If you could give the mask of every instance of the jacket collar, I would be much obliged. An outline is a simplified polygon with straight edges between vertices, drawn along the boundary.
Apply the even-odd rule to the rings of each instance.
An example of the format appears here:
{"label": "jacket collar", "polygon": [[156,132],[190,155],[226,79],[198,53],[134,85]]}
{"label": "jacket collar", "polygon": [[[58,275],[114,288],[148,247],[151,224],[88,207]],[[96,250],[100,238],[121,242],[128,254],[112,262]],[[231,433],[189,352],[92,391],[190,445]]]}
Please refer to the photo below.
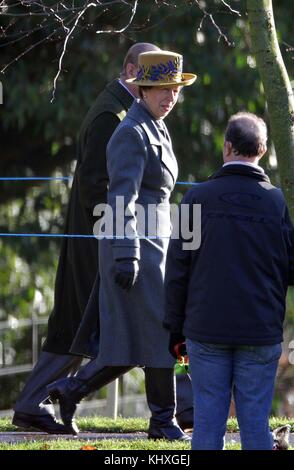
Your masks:
{"label": "jacket collar", "polygon": [[123,107],[127,110],[130,108],[134,100],[133,96],[129,93],[127,89],[121,85],[118,79],[115,79],[106,86],[107,91],[111,94],[115,96],[121,103]]}
{"label": "jacket collar", "polygon": [[250,177],[258,180],[259,181],[270,183],[270,180],[268,176],[263,172],[256,167],[253,167],[245,165],[240,165],[237,164],[233,165],[228,165],[221,168],[215,173],[209,177],[209,179],[213,179],[226,176],[237,175]]}
{"label": "jacket collar", "polygon": [[173,153],[172,146],[169,134],[167,128],[163,122],[163,130],[166,134],[166,139],[162,134],[159,128],[158,124],[154,118],[143,104],[136,100],[135,99],[129,111],[127,116],[131,119],[138,123],[144,130],[146,134],[149,141],[150,145],[160,146],[161,150],[160,155],[161,160],[170,173],[175,183],[178,173],[178,168],[176,158]]}
{"label": "jacket collar", "polygon": [[157,126],[154,118],[143,104],[136,100],[135,99],[129,111],[128,116],[132,119],[139,123],[143,128],[146,133],[148,138],[151,145],[155,145],[162,146],[162,137],[160,136],[160,132]]}

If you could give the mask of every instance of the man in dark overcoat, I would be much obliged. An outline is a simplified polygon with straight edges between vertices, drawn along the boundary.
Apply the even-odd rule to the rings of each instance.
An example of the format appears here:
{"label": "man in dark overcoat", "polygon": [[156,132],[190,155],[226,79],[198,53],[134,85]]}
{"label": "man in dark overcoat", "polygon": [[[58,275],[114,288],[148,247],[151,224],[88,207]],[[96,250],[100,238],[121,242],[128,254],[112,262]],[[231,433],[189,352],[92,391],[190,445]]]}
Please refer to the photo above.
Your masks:
{"label": "man in dark overcoat", "polygon": [[[14,408],[13,424],[25,428],[32,428],[50,433],[65,433],[64,425],[56,421],[52,404],[44,401],[48,395],[46,386],[53,381],[66,376],[78,368],[82,358],[70,354],[70,350],[85,310],[97,272],[98,260],[98,252],[97,239],[90,238],[63,238],[58,266],[55,286],[54,307],[49,319],[47,336],[40,356]],[[141,52],[159,49],[150,43],[139,43],[132,46],[126,54],[120,79],[110,82],[99,95],[87,114],[82,124],[79,137],[77,153],[77,161],[66,219],[65,234],[92,235],[94,222],[93,209],[97,204],[106,202],[107,196],[108,177],[106,167],[106,146],[115,129],[125,116],[134,99],[137,95],[137,86],[125,83],[125,80],[136,76],[138,56]],[[97,310],[92,306],[92,312],[96,313],[98,321],[98,294],[97,297]],[[92,328],[93,323],[88,321],[87,325]]]}

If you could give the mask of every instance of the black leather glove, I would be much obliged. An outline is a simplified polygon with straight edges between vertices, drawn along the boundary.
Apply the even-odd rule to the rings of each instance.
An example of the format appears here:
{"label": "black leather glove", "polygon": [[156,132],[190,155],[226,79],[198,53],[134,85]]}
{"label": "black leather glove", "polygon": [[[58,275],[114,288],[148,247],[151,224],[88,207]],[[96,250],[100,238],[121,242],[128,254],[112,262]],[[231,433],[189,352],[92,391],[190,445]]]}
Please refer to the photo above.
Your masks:
{"label": "black leather glove", "polygon": [[115,260],[115,269],[114,278],[116,283],[123,289],[129,291],[134,285],[137,279],[139,271],[139,264],[137,259],[133,258],[126,258],[122,259]]}
{"label": "black leather glove", "polygon": [[[170,333],[169,347],[169,351],[172,356],[176,359],[180,358],[179,357],[187,355],[185,340],[185,337],[180,333]],[[177,347],[176,349],[174,348]]]}

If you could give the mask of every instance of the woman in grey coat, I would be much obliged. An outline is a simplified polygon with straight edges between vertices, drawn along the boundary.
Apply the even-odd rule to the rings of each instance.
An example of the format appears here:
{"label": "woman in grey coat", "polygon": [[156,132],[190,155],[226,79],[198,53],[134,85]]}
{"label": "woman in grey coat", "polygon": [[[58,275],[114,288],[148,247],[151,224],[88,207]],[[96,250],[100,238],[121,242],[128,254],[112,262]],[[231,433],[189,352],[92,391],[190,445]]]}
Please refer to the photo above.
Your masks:
{"label": "woman in grey coat", "polygon": [[[61,416],[69,432],[77,433],[78,429],[73,419],[76,405],[85,395],[105,385],[133,367],[144,366],[147,401],[151,414],[148,437],[152,438],[183,439],[189,438],[181,431],[174,418],[175,402],[173,367],[174,361],[168,350],[168,333],[162,326],[164,314],[164,291],[163,287],[165,262],[170,232],[170,216],[169,197],[176,181],[178,170],[169,135],[163,120],[176,104],[181,87],[192,84],[196,79],[195,75],[182,73],[182,55],[165,51],[154,51],[140,54],[137,77],[132,82],[139,86],[141,99],[134,102],[126,117],[116,130],[107,146],[107,165],[109,177],[108,205],[105,210],[104,224],[100,228],[105,237],[99,243],[99,270],[101,279],[99,304],[100,308],[100,342],[98,357],[81,368],[75,377],[57,381],[48,387],[51,398],[59,398]],[[166,383],[171,384],[167,390]]]}

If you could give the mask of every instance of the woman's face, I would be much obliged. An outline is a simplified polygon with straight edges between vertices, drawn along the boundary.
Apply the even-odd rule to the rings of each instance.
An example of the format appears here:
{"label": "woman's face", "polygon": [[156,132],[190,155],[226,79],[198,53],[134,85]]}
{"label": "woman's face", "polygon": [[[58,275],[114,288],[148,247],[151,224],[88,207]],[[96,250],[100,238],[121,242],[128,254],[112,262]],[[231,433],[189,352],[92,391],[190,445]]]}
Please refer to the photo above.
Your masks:
{"label": "woman's face", "polygon": [[143,91],[143,100],[149,110],[153,116],[157,119],[164,119],[169,113],[177,102],[181,86],[163,87],[156,86]]}

